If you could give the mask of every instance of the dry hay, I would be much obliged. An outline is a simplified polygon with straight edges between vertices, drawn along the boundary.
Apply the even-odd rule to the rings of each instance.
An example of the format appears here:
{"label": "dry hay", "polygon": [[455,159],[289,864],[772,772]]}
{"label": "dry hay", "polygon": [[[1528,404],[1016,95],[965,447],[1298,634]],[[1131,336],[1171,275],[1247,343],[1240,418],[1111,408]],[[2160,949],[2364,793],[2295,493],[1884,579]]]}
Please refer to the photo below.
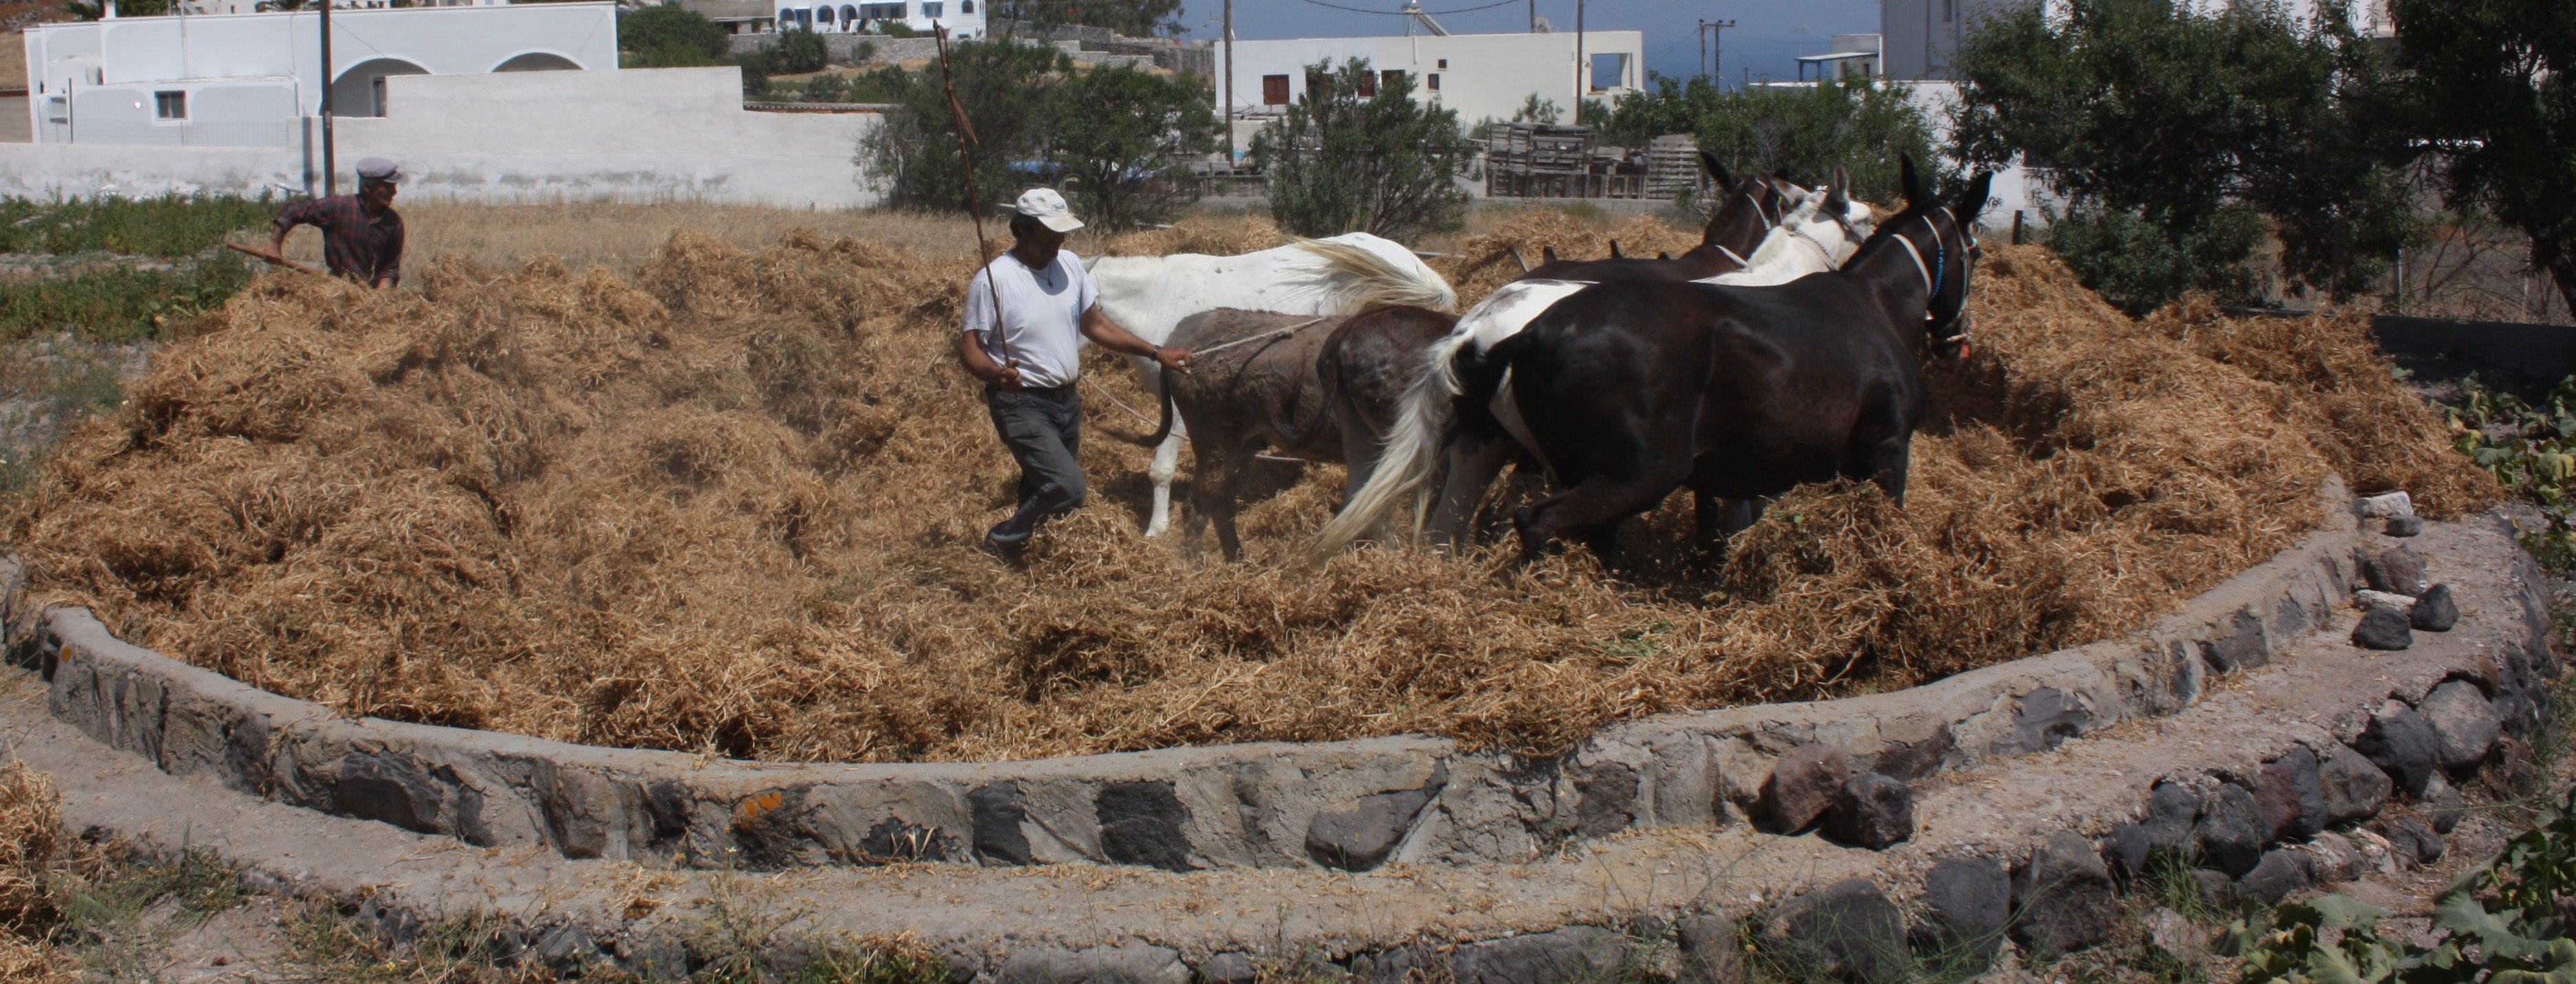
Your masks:
{"label": "dry hay", "polygon": [[1462,311],[1523,274],[1520,265],[1513,260],[1510,251],[1517,248],[1520,258],[1534,267],[1542,263],[1545,249],[1552,247],[1560,260],[1587,261],[1608,258],[1611,242],[1616,241],[1623,257],[1650,258],[1666,252],[1677,255],[1699,245],[1700,230],[1680,230],[1653,216],[1633,216],[1608,229],[1555,209],[1529,208],[1510,216],[1488,232],[1465,237],[1453,259],[1435,265],[1457,291]]}
{"label": "dry hay", "polygon": [[0,984],[63,984],[75,979],[68,961],[41,940],[32,938],[30,925],[45,918],[64,859],[66,840],[60,813],[60,798],[51,776],[14,760],[0,767]]}
{"label": "dry hay", "polygon": [[[1047,527],[1022,574],[979,553],[981,531],[1007,511],[1012,470],[951,350],[955,289],[969,268],[861,243],[795,236],[756,254],[682,234],[629,282],[540,260],[506,273],[443,258],[419,274],[423,293],[371,293],[315,278],[265,278],[160,357],[125,409],[75,435],[7,524],[45,601],[91,605],[125,637],[273,690],[357,713],[590,742],[773,759],[990,760],[1248,740],[1314,740],[1421,731],[1532,752],[1562,749],[1605,721],[1676,709],[1897,687],[2127,630],[2287,544],[2318,520],[2315,491],[2331,466],[2421,490],[2436,509],[2470,508],[2482,493],[2432,430],[2391,430],[2368,442],[2315,432],[2341,400],[2430,421],[2384,374],[2345,373],[2320,397],[2312,374],[2205,358],[2213,333],[2123,318],[2037,248],[1995,247],[1979,281],[1980,361],[1938,376],[1940,421],[1916,441],[1913,493],[1901,512],[1869,488],[1807,488],[1784,499],[1714,572],[1655,551],[1618,576],[1577,555],[1498,576],[1498,548],[1459,559],[1366,548],[1302,576],[1272,566],[1332,508],[1341,470],[1315,467],[1242,515],[1251,563],[1198,568],[1138,534],[1147,452],[1111,436],[1143,429],[1094,399],[1083,454],[1095,505]],[[2306,345],[2335,367],[2376,360],[2351,321],[2319,321]],[[1483,243],[1589,242],[1535,214]],[[1634,525],[1638,544],[1674,542],[1682,510],[1671,504]],[[1095,351],[1094,377],[1136,403],[1130,378]]]}

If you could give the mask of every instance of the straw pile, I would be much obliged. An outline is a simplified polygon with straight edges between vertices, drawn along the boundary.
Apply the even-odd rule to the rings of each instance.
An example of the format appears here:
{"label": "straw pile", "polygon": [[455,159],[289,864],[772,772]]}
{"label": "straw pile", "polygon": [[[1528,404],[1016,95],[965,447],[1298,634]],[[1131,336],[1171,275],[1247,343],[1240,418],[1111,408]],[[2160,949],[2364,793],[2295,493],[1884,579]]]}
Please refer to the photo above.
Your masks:
{"label": "straw pile", "polygon": [[0,768],[0,984],[54,984],[71,980],[73,975],[47,945],[26,935],[28,924],[43,917],[51,889],[49,884],[60,861],[64,840],[58,795],[50,776],[13,761]]}
{"label": "straw pile", "polygon": [[[2331,467],[2418,492],[2433,510],[2465,510],[2494,495],[2439,440],[2438,423],[2391,382],[2352,321],[2217,331],[2200,322],[2134,322],[2101,303],[2038,248],[1997,247],[1979,278],[1980,361],[1939,378],[1939,422],[1916,441],[1912,496],[1901,512],[1869,488],[1808,488],[1786,498],[1714,569],[1679,556],[1684,496],[1631,527],[1643,559],[1615,575],[1576,555],[1498,577],[1500,549],[1458,558],[1366,548],[1301,576],[1274,567],[1337,501],[1340,469],[1285,472],[1242,516],[1250,562],[1200,568],[1138,534],[1147,452],[1108,435],[1144,429],[1094,399],[1083,454],[1095,504],[1046,528],[1022,573],[978,553],[981,531],[1008,511],[1012,470],[951,350],[956,288],[969,268],[861,243],[795,236],[756,254],[682,234],[630,281],[541,259],[502,273],[443,258],[418,275],[424,292],[376,294],[312,278],[265,278],[160,357],[128,407],[73,437],[6,525],[45,601],[91,605],[127,638],[265,687],[356,713],[600,743],[780,760],[989,760],[1245,740],[1312,740],[1424,731],[1527,752],[1562,749],[1605,721],[1668,710],[1893,687],[2127,630],[2289,543],[2319,518],[2315,490]],[[1167,230],[1139,248],[1268,244],[1276,230]],[[1581,259],[1606,251],[1534,214],[1480,242],[1534,235]],[[1469,247],[1456,272],[1469,302],[1503,278]],[[2294,335],[2306,357],[2261,364],[2262,330]],[[1135,404],[1129,376],[1095,351],[1094,376]],[[1622,232],[1622,247],[1651,254],[1662,242]],[[2354,412],[2394,425],[2354,435]]]}

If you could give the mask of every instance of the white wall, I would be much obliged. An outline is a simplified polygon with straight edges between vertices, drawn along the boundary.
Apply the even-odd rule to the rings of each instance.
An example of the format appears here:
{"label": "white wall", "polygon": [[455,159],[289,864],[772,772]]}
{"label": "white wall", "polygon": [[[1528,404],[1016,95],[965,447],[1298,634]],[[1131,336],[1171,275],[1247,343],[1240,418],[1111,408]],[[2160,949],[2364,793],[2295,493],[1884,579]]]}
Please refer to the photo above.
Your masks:
{"label": "white wall", "polygon": [[391,112],[382,119],[343,119],[337,122],[337,158],[344,163],[365,156],[384,156],[400,163],[406,175],[405,197],[494,201],[611,198],[631,200],[676,199],[840,208],[876,205],[879,193],[858,183],[854,162],[859,138],[880,123],[871,113],[770,113],[743,110],[738,69],[722,67],[581,72],[407,76],[386,80]]}
{"label": "white wall", "polygon": [[[1305,92],[1305,67],[1328,60],[1338,66],[1345,58],[1365,58],[1375,70],[1399,69],[1414,73],[1416,99],[1436,101],[1457,112],[1463,129],[1487,118],[1509,121],[1532,94],[1553,102],[1570,122],[1576,99],[1575,35],[1569,32],[1361,38],[1237,39],[1233,46],[1240,67],[1233,69],[1233,104],[1238,112],[1263,113],[1263,75],[1287,75],[1292,102]],[[1585,98],[1605,99],[1634,89],[1643,79],[1641,31],[1593,31],[1584,33],[1582,46],[1586,61],[1597,55],[1627,55],[1625,77],[1615,86],[1586,93]],[[1221,101],[1228,69],[1223,44],[1215,52],[1215,85]],[[1427,92],[1428,76],[1441,75],[1440,92]]]}
{"label": "white wall", "polygon": [[[859,138],[879,123],[875,114],[757,113],[742,109],[738,69],[722,68],[408,76],[389,79],[390,115],[337,120],[336,158],[343,192],[354,187],[353,162],[368,155],[392,158],[405,171],[404,200],[447,199],[494,202],[575,200],[690,201],[830,208],[876,205],[881,195],[859,183],[854,159]],[[254,148],[48,144],[0,145],[0,196],[58,197],[305,189],[308,172],[317,193],[320,150],[300,128],[290,147]]]}
{"label": "white wall", "polygon": [[[291,80],[294,107],[276,119],[318,114],[321,94],[318,12],[137,17],[35,25],[26,32],[29,89],[39,97],[73,91],[77,110],[87,108],[85,89],[120,89],[123,102],[141,100],[149,111],[152,92],[182,79],[209,86],[221,80]],[[488,73],[517,57],[533,54],[553,55],[584,69],[610,71],[616,68],[616,4],[608,1],[490,6],[338,10],[332,16],[335,114],[374,115],[373,77],[399,72]],[[37,119],[38,140],[51,139]],[[222,124],[248,120],[208,119]]]}

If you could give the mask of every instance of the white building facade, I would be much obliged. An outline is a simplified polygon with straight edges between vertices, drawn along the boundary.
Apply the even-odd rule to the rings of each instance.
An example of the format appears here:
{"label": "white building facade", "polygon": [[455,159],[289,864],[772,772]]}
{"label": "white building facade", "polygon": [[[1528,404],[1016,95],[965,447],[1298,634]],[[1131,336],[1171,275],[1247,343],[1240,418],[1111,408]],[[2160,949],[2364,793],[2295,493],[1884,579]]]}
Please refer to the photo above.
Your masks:
{"label": "white building facade", "polygon": [[1638,90],[1642,82],[1642,33],[1634,30],[1573,33],[1530,33],[1255,40],[1235,39],[1231,64],[1223,44],[1216,45],[1214,87],[1221,103],[1232,79],[1232,116],[1240,127],[1247,119],[1255,128],[1306,93],[1308,66],[1329,62],[1337,70],[1346,59],[1363,59],[1378,73],[1400,71],[1412,74],[1415,98],[1455,110],[1463,130],[1487,119],[1510,121],[1533,96],[1553,104],[1569,123],[1578,98],[1607,100]]}
{"label": "white building facade", "polygon": [[799,0],[776,3],[774,29],[803,29],[821,32],[856,32],[879,31],[887,23],[901,23],[917,32],[926,33],[944,25],[954,38],[965,39],[985,36],[989,0],[877,0],[873,2],[807,2]]}
{"label": "white building facade", "polygon": [[[2050,0],[1881,0],[1882,69],[1888,77],[1904,80],[1947,80],[1955,78],[1951,68],[1962,38],[1973,33],[1982,21],[2004,11],[2035,3],[2048,4],[2052,16],[2063,15],[2064,5]],[[2388,14],[2387,0],[2359,0],[2349,8],[2353,27],[2362,37],[2388,39],[2394,36],[2393,22]],[[2303,23],[2316,16],[2315,0],[2285,0],[2281,10],[2294,21]],[[2228,7],[2234,0],[2189,0],[2191,6],[2206,13]]]}
{"label": "white building facade", "polygon": [[[134,17],[34,25],[24,35],[34,142],[203,146],[282,146],[310,139],[308,119],[320,115],[324,86],[317,11]],[[555,70],[614,71],[617,67],[616,4],[611,1],[339,9],[332,11],[332,63],[328,82],[334,116],[384,116],[388,110],[387,77]]]}

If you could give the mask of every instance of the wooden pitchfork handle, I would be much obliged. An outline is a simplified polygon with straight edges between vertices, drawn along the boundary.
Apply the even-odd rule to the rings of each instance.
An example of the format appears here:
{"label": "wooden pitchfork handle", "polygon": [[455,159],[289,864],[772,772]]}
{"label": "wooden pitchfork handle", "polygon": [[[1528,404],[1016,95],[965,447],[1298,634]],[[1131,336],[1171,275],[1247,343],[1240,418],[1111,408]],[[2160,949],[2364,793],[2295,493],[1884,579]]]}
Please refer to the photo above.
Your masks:
{"label": "wooden pitchfork handle", "polygon": [[233,250],[255,257],[271,264],[319,276],[329,276],[325,271],[255,247],[235,242],[227,241],[224,245]]}

